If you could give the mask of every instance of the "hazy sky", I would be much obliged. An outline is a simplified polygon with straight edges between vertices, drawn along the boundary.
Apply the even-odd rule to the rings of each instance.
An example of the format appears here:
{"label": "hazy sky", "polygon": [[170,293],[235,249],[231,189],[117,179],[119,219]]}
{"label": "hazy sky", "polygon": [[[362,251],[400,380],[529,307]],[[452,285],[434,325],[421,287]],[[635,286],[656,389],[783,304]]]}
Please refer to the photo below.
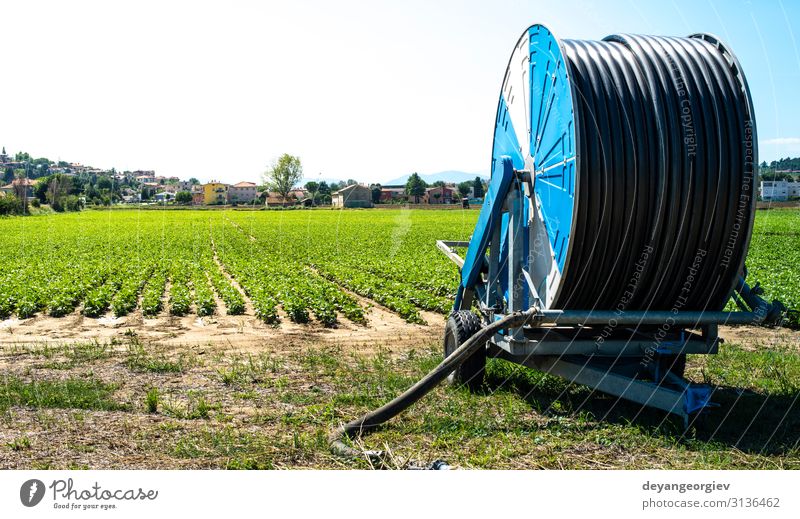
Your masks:
{"label": "hazy sky", "polygon": [[493,123],[502,76],[513,45],[522,31],[532,23],[546,23],[559,37],[593,39],[620,32],[683,35],[698,31],[715,33],[729,42],[744,68],[755,100],[761,159],[800,155],[800,2],[756,1],[488,1],[482,2],[392,1],[132,2],[24,1],[0,3],[0,143],[11,152],[23,150],[35,155],[116,169],[154,169],[160,174],[228,181],[257,180],[270,161],[284,151],[301,156],[307,177],[353,178],[364,181],[383,181],[413,171],[428,173],[449,169],[488,173]]}

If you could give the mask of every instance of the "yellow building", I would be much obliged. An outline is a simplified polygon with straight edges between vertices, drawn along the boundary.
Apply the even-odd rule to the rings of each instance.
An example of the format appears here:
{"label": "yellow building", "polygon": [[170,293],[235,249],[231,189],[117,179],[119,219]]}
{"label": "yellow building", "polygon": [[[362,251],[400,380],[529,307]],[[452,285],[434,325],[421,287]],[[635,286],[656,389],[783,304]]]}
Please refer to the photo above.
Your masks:
{"label": "yellow building", "polygon": [[220,183],[211,181],[211,182],[203,185],[203,201],[204,205],[223,205],[227,203],[228,189],[227,184]]}

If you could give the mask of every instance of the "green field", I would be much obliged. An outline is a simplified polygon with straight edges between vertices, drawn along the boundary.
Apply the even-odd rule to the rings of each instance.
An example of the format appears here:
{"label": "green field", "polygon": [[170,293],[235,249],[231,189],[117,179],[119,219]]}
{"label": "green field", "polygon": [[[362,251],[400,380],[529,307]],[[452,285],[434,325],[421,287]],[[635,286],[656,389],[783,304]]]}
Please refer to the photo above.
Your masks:
{"label": "green field", "polygon": [[[341,318],[362,323],[364,311],[350,292],[366,297],[392,310],[410,322],[421,322],[420,310],[447,313],[458,281],[456,268],[436,250],[435,239],[464,240],[470,236],[478,211],[377,210],[373,211],[112,211],[0,219],[0,319],[14,315],[23,319],[41,312],[58,318],[79,309],[87,317],[98,317],[110,312],[119,318],[139,308],[146,317],[165,312],[178,316],[194,313],[200,316],[222,313],[234,315],[244,312],[244,299],[249,297],[259,318],[268,323],[278,323],[278,307],[293,321],[301,323],[315,320],[332,327]],[[800,210],[773,210],[758,212],[748,263],[751,280],[760,281],[768,298],[778,298],[792,308],[800,305]],[[228,275],[237,281],[245,293],[232,286]]]}
{"label": "green field", "polygon": [[[449,309],[458,271],[435,249],[435,239],[467,239],[478,211],[370,210],[338,211],[110,211],[0,219],[0,301],[5,315],[0,332],[0,468],[367,468],[366,462],[339,459],[330,453],[326,437],[334,428],[393,398],[441,361],[441,315]],[[394,467],[443,459],[456,466],[476,468],[767,468],[800,468],[800,332],[768,329],[725,329],[719,355],[689,355],[686,378],[712,385],[719,408],[685,432],[678,418],[496,359],[489,360],[485,387],[476,393],[443,385],[377,432],[363,439],[365,449],[389,449]],[[800,210],[759,211],[748,264],[751,278],[762,282],[766,295],[799,307]],[[225,325],[256,321],[255,340],[237,344],[235,334],[184,344],[179,333],[195,319],[173,317],[196,314]],[[111,334],[94,340],[28,340],[24,330],[42,323],[57,328],[69,321],[90,331],[111,329]],[[390,309],[401,327],[381,332],[370,300]],[[118,328],[103,328],[97,316],[124,315]],[[371,330],[369,345],[351,341],[353,330]],[[427,330],[422,339],[399,334],[408,330]],[[148,337],[148,323],[166,333]]]}
{"label": "green field", "polygon": [[[279,306],[291,320],[302,323],[313,319],[330,326],[342,317],[358,323],[364,320],[362,309],[347,291],[372,299],[412,322],[420,322],[419,309],[446,313],[451,305],[451,295],[457,282],[457,270],[435,249],[435,239],[467,239],[473,227],[476,211],[388,211],[285,211],[271,212],[205,211],[89,211],[80,213],[0,220],[0,254],[4,259],[0,272],[0,319],[13,315],[23,319],[42,312],[58,318],[79,309],[85,316],[98,317],[110,312],[119,318],[139,308],[146,317],[166,311],[173,315],[225,313],[229,315],[242,313],[244,296],[252,301],[257,316],[266,322],[277,323]],[[246,293],[240,294],[225,275],[232,276]],[[223,307],[215,306],[214,292],[224,303]]]}
{"label": "green field", "polygon": [[[766,211],[758,211],[756,217],[749,253],[746,262],[749,271],[747,280],[760,282],[765,292],[764,298],[780,300],[791,309],[800,309],[800,209],[773,209]],[[792,324],[799,324],[797,315],[792,315]]]}

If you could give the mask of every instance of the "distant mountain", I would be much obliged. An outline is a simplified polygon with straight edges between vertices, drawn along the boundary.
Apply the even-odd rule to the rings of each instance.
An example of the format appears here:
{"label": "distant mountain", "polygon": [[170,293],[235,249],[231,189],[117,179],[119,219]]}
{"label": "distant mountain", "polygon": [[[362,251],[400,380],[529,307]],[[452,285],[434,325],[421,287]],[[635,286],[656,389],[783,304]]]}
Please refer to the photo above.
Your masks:
{"label": "distant mountain", "polygon": [[[420,174],[420,176],[426,183],[431,184],[438,181],[443,181],[449,183],[460,183],[466,181],[473,181],[477,175],[485,180],[489,176],[478,173],[470,173],[459,171],[450,170],[429,174]],[[383,185],[405,185],[411,174],[408,174],[383,183]]]}

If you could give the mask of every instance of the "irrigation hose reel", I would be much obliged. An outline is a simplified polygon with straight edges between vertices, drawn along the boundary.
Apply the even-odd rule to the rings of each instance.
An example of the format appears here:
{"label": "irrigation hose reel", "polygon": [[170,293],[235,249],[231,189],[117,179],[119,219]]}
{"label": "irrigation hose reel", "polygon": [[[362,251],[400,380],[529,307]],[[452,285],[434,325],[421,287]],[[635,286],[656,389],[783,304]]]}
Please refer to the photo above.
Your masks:
{"label": "irrigation hose reel", "polygon": [[[381,451],[361,451],[345,442],[378,427],[419,400],[447,377],[469,386],[482,385],[487,356],[499,357],[631,401],[679,415],[686,426],[711,406],[711,388],[683,379],[686,354],[715,354],[719,348],[719,324],[780,325],[787,310],[779,301],[765,302],[746,282],[745,260],[755,212],[756,123],[744,72],[730,49],[713,35],[695,34],[685,38],[614,34],[601,41],[559,40],[543,25],[533,25],[520,36],[506,68],[495,121],[489,185],[470,242],[438,240],[437,247],[461,269],[461,280],[445,330],[443,362],[405,392],[379,408],[338,428],[330,438],[332,450],[343,456],[365,458],[375,465],[383,464]],[[740,311],[724,310],[732,296]],[[446,468],[446,464],[434,462],[429,468]]]}
{"label": "irrigation hose reel", "polygon": [[[710,406],[711,389],[682,379],[686,354],[716,354],[720,340],[717,333],[718,324],[779,324],[786,310],[779,302],[767,303],[746,284],[744,263],[755,214],[756,123],[745,75],[732,51],[716,37],[706,34],[677,37],[611,35],[601,41],[559,40],[543,25],[533,25],[522,34],[512,52],[503,81],[495,120],[490,184],[470,242],[438,241],[439,248],[461,268],[461,282],[444,336],[446,356],[480,328],[512,313],[526,311],[532,315],[524,325],[501,330],[455,370],[453,378],[472,387],[481,384],[487,354],[547,372],[644,405],[659,408],[688,420]],[[732,296],[742,309],[738,313],[723,310]]]}

